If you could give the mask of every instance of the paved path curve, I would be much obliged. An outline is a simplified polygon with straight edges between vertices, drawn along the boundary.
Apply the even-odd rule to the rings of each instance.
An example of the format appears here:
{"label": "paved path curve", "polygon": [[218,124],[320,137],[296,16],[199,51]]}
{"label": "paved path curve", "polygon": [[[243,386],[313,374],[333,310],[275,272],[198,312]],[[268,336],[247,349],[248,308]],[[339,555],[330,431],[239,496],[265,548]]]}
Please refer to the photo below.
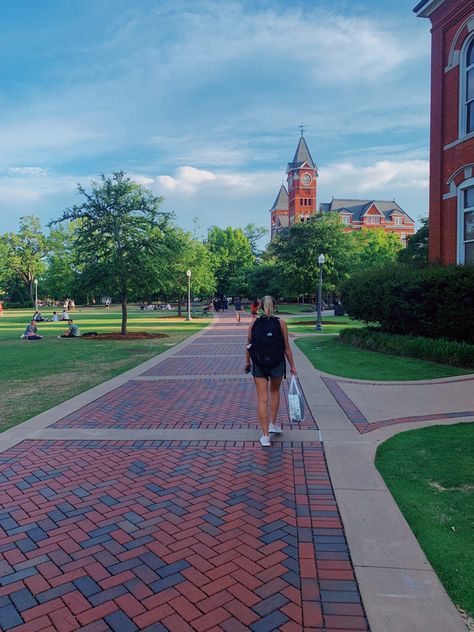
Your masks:
{"label": "paved path curve", "polygon": [[164,354],[3,434],[0,440],[0,629],[18,632],[85,630],[89,632],[176,631],[311,631],[341,632],[369,630],[316,423],[309,412],[305,422],[289,426],[285,404],[281,406],[282,439],[266,450],[260,447],[253,381],[242,374],[245,325],[236,326],[230,314],[216,316],[213,325]]}

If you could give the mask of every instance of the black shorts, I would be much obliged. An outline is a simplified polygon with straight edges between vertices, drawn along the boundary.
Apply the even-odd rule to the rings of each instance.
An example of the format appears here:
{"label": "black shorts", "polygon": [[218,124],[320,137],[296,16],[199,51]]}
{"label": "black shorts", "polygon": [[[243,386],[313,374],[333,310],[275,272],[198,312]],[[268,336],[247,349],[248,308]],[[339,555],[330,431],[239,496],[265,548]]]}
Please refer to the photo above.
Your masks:
{"label": "black shorts", "polygon": [[267,369],[262,368],[253,363],[252,370],[253,376],[258,378],[273,379],[284,377],[286,377],[286,364],[284,359],[283,361],[274,367]]}

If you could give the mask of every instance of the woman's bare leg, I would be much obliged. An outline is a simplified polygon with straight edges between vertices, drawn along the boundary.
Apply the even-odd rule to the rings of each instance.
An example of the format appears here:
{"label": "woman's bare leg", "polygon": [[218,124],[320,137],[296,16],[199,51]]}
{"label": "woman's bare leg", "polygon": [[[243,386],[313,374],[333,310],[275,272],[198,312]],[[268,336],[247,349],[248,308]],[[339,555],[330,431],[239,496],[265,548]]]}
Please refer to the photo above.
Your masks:
{"label": "woman's bare leg", "polygon": [[269,424],[268,419],[268,391],[267,380],[264,378],[260,378],[254,377],[254,379],[257,391],[258,407],[258,414],[263,436],[269,436],[269,432],[268,428]]}
{"label": "woman's bare leg", "polygon": [[275,423],[278,413],[280,402],[280,388],[283,377],[278,378],[272,378],[270,381],[270,419],[272,424],[276,424]]}

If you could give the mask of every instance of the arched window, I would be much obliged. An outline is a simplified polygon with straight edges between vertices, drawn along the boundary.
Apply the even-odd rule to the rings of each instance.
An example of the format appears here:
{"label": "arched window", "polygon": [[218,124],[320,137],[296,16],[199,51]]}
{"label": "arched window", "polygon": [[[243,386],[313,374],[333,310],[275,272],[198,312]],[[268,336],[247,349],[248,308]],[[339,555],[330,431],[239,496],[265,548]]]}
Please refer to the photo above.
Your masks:
{"label": "arched window", "polygon": [[462,184],[459,191],[458,204],[458,263],[468,265],[474,265],[474,177]]}
{"label": "arched window", "polygon": [[471,37],[466,43],[462,52],[461,77],[461,98],[460,127],[461,137],[474,132],[474,37]]}

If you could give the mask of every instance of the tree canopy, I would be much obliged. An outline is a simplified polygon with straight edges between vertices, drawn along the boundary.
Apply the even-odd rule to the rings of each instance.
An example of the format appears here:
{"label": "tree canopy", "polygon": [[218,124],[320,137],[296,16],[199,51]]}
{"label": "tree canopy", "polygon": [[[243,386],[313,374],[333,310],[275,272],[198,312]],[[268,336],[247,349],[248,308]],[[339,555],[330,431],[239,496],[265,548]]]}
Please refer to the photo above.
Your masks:
{"label": "tree canopy", "polygon": [[78,184],[78,191],[84,199],[81,205],[76,205],[64,210],[60,218],[53,223],[68,221],[76,222],[74,232],[76,263],[83,266],[84,279],[91,288],[99,284],[118,294],[122,307],[122,335],[127,333],[127,300],[131,294],[136,296],[139,292],[146,292],[155,281],[156,269],[156,262],[164,250],[164,231],[169,221],[169,215],[161,212],[162,198],[154,196],[149,190],[133,182],[122,172],[117,172],[110,176],[101,175],[101,182],[92,182],[90,192]]}

